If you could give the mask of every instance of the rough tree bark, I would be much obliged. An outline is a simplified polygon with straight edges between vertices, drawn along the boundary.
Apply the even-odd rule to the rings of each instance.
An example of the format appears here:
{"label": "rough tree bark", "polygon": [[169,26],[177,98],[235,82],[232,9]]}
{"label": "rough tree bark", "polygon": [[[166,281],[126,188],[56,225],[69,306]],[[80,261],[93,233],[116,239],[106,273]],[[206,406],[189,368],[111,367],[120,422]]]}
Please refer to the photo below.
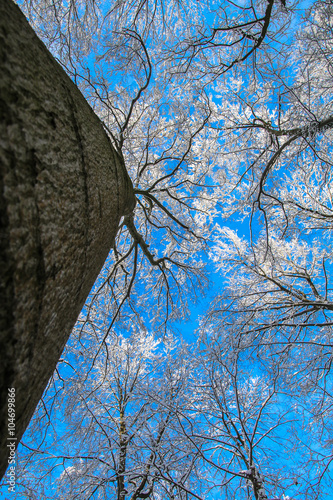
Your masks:
{"label": "rough tree bark", "polygon": [[80,92],[35,34],[19,9],[11,0],[0,0],[0,164],[1,172],[0,295],[0,437],[0,477],[4,474],[7,464],[7,396],[9,387],[16,389],[16,438],[20,439],[53,372],[76,319],[113,243],[121,216],[128,214],[135,207],[133,189],[122,160],[113,148],[100,122]]}

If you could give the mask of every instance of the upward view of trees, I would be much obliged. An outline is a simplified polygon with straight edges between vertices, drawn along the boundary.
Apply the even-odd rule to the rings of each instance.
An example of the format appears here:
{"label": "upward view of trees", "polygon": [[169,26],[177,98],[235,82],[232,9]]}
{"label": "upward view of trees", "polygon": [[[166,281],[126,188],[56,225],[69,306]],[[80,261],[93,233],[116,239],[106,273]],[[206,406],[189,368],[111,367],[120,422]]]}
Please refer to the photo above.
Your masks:
{"label": "upward view of trees", "polygon": [[[240,2],[153,1],[131,2],[31,0],[20,4],[35,30],[75,82],[100,119],[118,154],[123,158],[134,187],[137,207],[122,219],[113,248],[77,322],[69,342],[19,449],[16,499],[101,499],[204,500],[318,500],[332,498],[333,470],[332,433],[332,356],[333,322],[332,273],[333,5],[331,1],[305,2],[247,0]],[[182,326],[192,313],[194,299],[201,300],[201,313],[190,337],[182,334]]]}

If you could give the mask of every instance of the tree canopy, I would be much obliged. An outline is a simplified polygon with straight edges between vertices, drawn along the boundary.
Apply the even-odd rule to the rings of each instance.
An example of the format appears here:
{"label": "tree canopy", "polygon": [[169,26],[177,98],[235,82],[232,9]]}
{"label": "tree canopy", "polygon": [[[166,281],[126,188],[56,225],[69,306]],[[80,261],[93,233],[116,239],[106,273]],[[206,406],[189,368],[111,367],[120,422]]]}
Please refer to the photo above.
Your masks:
{"label": "tree canopy", "polygon": [[[332,481],[332,272],[333,6],[331,1],[305,2],[247,0],[238,2],[154,1],[33,0],[20,3],[34,29],[61,63],[101,119],[114,146],[122,157],[134,185],[136,208],[122,219],[114,246],[80,316],[64,354],[19,451],[17,498],[116,499],[204,499],[307,500],[330,498]],[[201,300],[201,312],[191,336],[182,335],[182,326],[191,314],[194,300]]]}

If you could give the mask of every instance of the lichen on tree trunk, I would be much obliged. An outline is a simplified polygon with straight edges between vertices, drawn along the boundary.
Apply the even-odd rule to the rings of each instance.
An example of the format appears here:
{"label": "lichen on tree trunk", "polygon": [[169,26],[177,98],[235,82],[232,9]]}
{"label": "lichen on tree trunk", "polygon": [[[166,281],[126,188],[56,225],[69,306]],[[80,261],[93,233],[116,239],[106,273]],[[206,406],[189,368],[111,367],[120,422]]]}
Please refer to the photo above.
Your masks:
{"label": "lichen on tree trunk", "polygon": [[0,472],[2,476],[7,466],[7,392],[10,387],[16,389],[16,438],[20,439],[53,372],[76,319],[113,243],[121,217],[134,208],[133,189],[122,160],[112,146],[100,122],[80,92],[35,34],[19,9],[11,0],[0,0],[0,190],[1,227],[0,240],[0,358],[0,417],[1,455]]}

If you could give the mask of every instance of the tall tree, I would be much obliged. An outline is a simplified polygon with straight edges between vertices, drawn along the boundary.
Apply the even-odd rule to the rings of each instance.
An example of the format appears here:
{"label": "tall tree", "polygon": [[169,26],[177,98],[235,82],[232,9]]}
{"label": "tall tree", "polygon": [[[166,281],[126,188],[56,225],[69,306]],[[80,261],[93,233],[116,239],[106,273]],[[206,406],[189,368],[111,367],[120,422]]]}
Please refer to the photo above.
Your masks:
{"label": "tall tree", "polygon": [[[92,342],[85,346],[85,383],[94,389],[83,400],[92,400],[97,423],[107,407],[92,378],[101,362],[105,373],[109,373],[108,355],[110,342],[120,330],[123,336],[134,321],[143,331],[146,320],[165,332],[168,319],[185,318],[189,294],[201,293],[204,251],[215,236],[215,247],[210,254],[223,271],[223,291],[214,302],[203,327],[202,344],[193,348],[193,380],[184,378],[187,391],[173,415],[178,417],[168,442],[184,445],[189,475],[178,484],[173,473],[172,458],[166,451],[167,462],[154,460],[158,478],[164,477],[164,498],[191,498],[184,480],[200,485],[196,494],[236,497],[240,491],[250,498],[263,499],[271,495],[300,495],[305,498],[322,498],[330,480],[332,458],[329,448],[331,401],[331,226],[332,208],[330,162],[332,138],[331,45],[331,2],[319,2],[303,21],[302,32],[295,41],[288,27],[294,9],[280,1],[212,2],[152,2],[54,2],[34,1],[26,3],[33,24],[88,98],[101,118],[118,155],[122,155],[132,178],[137,202],[136,210],[124,217],[110,257],[77,324],[79,343],[90,330]],[[89,470],[97,486],[95,497],[105,491],[93,469],[82,465],[69,470],[62,478],[74,495],[91,487]],[[118,477],[118,485],[123,494],[135,492],[130,461]],[[47,395],[42,413],[47,419],[56,400],[52,389]],[[101,449],[82,459],[97,464],[105,444],[100,440]],[[155,482],[154,494],[149,489],[154,480],[150,477],[149,488],[138,493],[162,495]],[[236,222],[244,232],[243,239],[228,227]],[[223,207],[223,214],[213,232],[218,206]],[[145,441],[143,456],[148,456],[152,449],[149,439]],[[73,428],[77,436],[79,416],[73,411]],[[130,447],[124,437],[121,448],[123,459]],[[307,435],[308,428],[320,439],[320,445]],[[282,445],[292,458],[279,455]],[[38,444],[32,453],[38,456]]]}
{"label": "tall tree", "polygon": [[7,463],[8,389],[15,388],[15,439],[20,439],[51,376],[77,317],[114,241],[121,216],[131,212],[135,204],[132,186],[122,159],[112,146],[99,120],[76,87],[37,37],[18,8],[12,1],[3,0],[0,5],[1,71],[1,150],[1,310],[0,419],[1,451],[0,474],[4,473]]}
{"label": "tall tree", "polygon": [[[224,88],[226,99],[218,105],[212,130],[221,140],[217,154],[223,167],[217,174],[224,184],[224,209],[239,221],[237,232],[227,220],[224,227],[217,230],[216,246],[212,254],[225,278],[225,288],[212,304],[205,327],[216,335],[227,336],[231,344],[240,347],[245,360],[242,365],[250,364],[255,371],[270,370],[274,364],[279,373],[278,384],[291,399],[295,412],[291,432],[295,459],[300,459],[294,485],[288,490],[307,498],[325,498],[332,478],[332,455],[328,445],[332,399],[332,231],[332,138],[333,116],[331,79],[332,71],[332,2],[318,2],[309,10],[302,29],[286,51],[267,60],[253,80],[243,75],[249,86],[245,90],[232,81],[229,89]],[[216,85],[223,91],[223,84]]]}
{"label": "tall tree", "polygon": [[[221,193],[219,187],[212,182],[212,174],[216,166],[207,152],[208,142],[203,149],[200,144],[208,139],[207,126],[211,121],[212,109],[210,91],[215,79],[243,63],[256,61],[255,54],[276,42],[276,36],[288,26],[290,15],[281,6],[280,1],[273,0],[264,5],[260,2],[248,2],[239,6],[228,2],[222,6],[217,2],[189,2],[186,7],[180,2],[118,2],[107,4],[102,0],[94,2],[46,2],[35,0],[31,2],[22,2],[34,27],[50,49],[61,61],[103,121],[114,145],[123,156],[134,185],[137,202],[135,213],[124,220],[98,293],[93,295],[91,307],[98,309],[100,296],[112,295],[113,318],[120,318],[123,307],[127,301],[126,315],[146,316],[152,311],[150,319],[165,329],[167,319],[186,317],[188,296],[197,294],[203,283],[203,252],[207,247]],[[147,311],[146,300],[153,300],[155,306]],[[218,72],[222,60],[228,61]],[[217,72],[214,78],[213,66]],[[202,75],[199,68],[208,76]],[[111,319],[110,330],[114,323]]]}
{"label": "tall tree", "polygon": [[[189,442],[179,430],[180,411],[183,406],[190,366],[186,349],[169,334],[163,341],[144,331],[133,328],[129,335],[111,335],[106,341],[107,349],[101,355],[94,369],[94,376],[86,379],[86,363],[85,358],[96,335],[103,336],[103,331],[93,331],[88,326],[84,332],[76,329],[67,348],[66,358],[70,363],[61,363],[49,393],[53,392],[52,417],[47,426],[47,439],[42,439],[46,432],[41,423],[51,418],[40,405],[35,424],[25,438],[26,454],[20,456],[19,475],[23,487],[16,497],[43,498],[114,498],[120,500],[129,500],[171,498],[183,499],[193,491],[191,498],[198,498],[200,486],[197,481],[196,454],[190,451]],[[57,417],[63,422],[62,429],[53,426],[52,421]],[[40,440],[40,446],[36,447],[36,434]],[[47,470],[48,479],[43,481]],[[66,383],[63,377],[67,372]]]}

